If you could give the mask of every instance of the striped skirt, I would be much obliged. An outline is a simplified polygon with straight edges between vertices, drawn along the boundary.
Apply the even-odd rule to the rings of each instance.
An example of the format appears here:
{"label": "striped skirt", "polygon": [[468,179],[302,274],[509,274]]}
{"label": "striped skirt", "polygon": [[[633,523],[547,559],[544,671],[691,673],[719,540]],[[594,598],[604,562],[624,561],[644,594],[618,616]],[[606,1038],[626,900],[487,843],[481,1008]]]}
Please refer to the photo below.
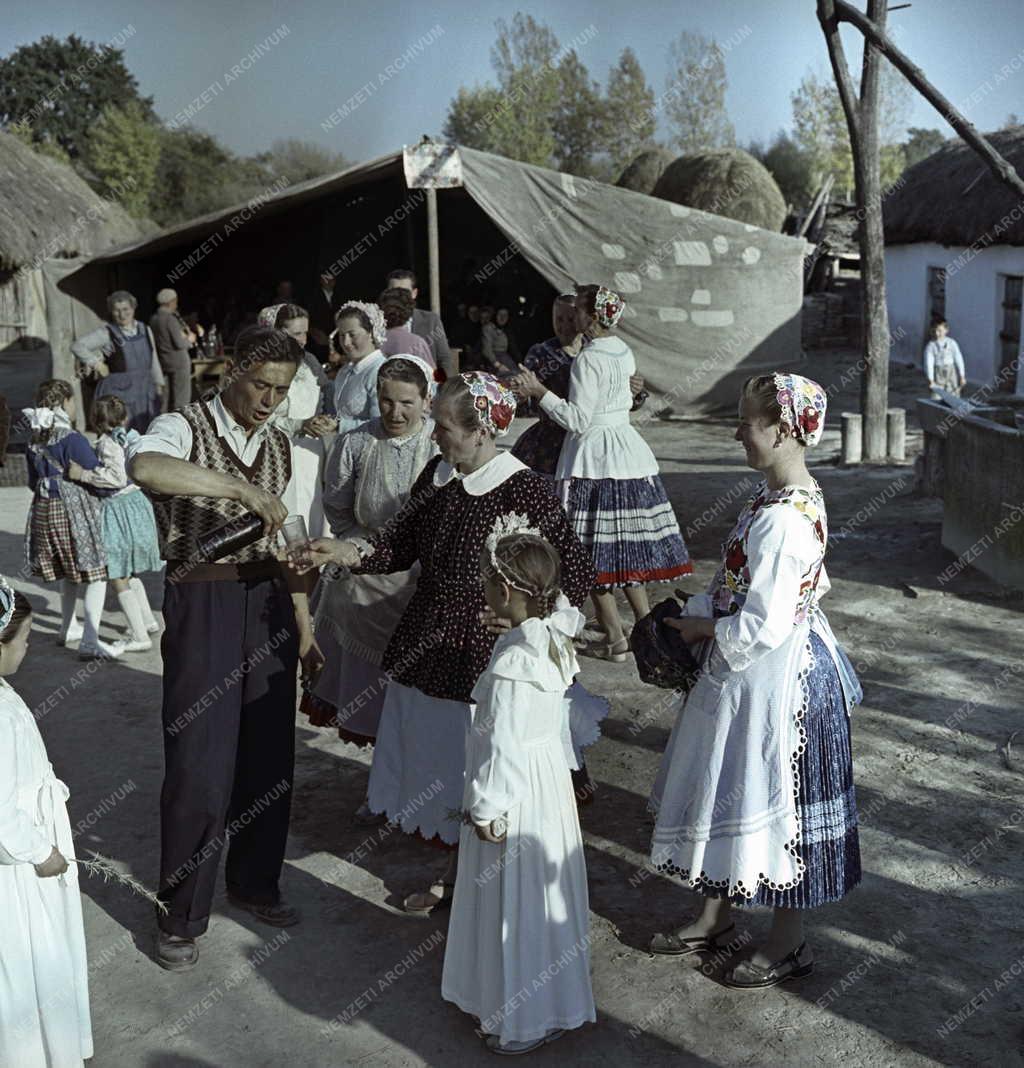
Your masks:
{"label": "striped skirt", "polygon": [[596,587],[605,589],[673,580],[694,571],[673,510],[659,476],[636,479],[593,479],[573,478],[562,484],[566,509],[571,524],[583,544],[592,554],[597,574]]}
{"label": "striped skirt", "polygon": [[[807,680],[809,704],[802,723],[807,741],[799,760],[798,811],[801,824],[801,841],[797,851],[806,868],[799,884],[786,890],[773,890],[763,884],[752,898],[733,896],[733,904],[760,905],[775,908],[808,909],[841,899],[862,880],[850,737],[850,725],[839,675],[822,639],[812,631],[810,637],[814,663]],[[721,896],[710,891],[705,896]]]}

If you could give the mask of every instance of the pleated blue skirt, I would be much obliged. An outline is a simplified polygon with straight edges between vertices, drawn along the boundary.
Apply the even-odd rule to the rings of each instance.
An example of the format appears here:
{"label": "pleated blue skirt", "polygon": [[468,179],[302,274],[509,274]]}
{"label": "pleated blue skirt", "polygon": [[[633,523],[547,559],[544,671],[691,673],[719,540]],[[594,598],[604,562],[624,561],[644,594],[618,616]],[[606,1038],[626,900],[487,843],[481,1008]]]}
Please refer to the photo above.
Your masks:
{"label": "pleated blue skirt", "polygon": [[[732,895],[733,905],[758,905],[775,908],[810,909],[842,898],[862,880],[849,722],[838,671],[823,641],[812,630],[810,640],[814,664],[807,678],[809,703],[803,722],[807,745],[799,758],[798,811],[801,823],[801,841],[797,851],[806,868],[799,884],[786,890],[773,890],[763,884],[752,898]],[[723,889],[710,887],[697,891],[705,896],[724,897]]]}

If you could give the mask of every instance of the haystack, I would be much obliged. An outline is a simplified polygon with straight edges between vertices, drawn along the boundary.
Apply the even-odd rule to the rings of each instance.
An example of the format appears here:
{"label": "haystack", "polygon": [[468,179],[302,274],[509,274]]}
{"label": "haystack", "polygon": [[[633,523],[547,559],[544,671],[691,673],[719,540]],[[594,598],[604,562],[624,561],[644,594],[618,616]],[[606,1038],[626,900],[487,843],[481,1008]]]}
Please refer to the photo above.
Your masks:
{"label": "haystack", "polygon": [[652,195],[683,205],[753,225],[769,231],[780,231],[786,215],[786,204],[778,185],[768,170],[743,149],[730,148],[704,151],[693,155],[680,157],[668,166],[654,187]]}
{"label": "haystack", "polygon": [[624,169],[615,184],[620,187],[650,195],[667,167],[672,163],[674,157],[669,150],[660,145],[640,152]]}
{"label": "haystack", "polygon": [[[960,140],[953,140],[903,173],[898,184],[882,201],[886,243],[891,245],[930,242],[951,246],[970,246],[981,239],[987,244],[1024,245],[1024,216],[1018,196],[994,176],[975,151]],[[1016,126],[984,135],[1002,155],[1024,176],[1024,126]]]}

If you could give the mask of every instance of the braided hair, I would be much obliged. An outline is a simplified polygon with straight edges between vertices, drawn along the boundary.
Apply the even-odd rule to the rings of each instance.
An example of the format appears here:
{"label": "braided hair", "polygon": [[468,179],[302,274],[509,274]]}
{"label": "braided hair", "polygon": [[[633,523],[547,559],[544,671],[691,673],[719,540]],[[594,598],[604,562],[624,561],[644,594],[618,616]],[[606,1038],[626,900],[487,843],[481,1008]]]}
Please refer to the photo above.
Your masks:
{"label": "braided hair", "polygon": [[555,549],[542,537],[532,534],[511,534],[501,538],[493,550],[496,564],[491,562],[489,551],[484,549],[483,573],[485,578],[506,583],[527,594],[529,614],[543,619],[551,615],[561,591],[561,561]]}

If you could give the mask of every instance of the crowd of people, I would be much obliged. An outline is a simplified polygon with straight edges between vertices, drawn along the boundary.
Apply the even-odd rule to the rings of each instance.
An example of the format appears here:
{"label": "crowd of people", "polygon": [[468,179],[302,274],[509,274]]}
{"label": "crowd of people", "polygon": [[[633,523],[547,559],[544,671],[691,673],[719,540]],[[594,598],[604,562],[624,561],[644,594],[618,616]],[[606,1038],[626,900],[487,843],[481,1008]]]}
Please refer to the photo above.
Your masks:
{"label": "crowd of people", "polygon": [[[62,584],[62,644],[80,640],[80,655],[110,659],[148,647],[158,626],[137,575],[164,567],[162,712],[165,772],[161,801],[156,963],[174,973],[194,968],[210,917],[224,832],[229,903],[276,928],[301,922],[280,884],[289,822],[299,676],[308,721],[373,751],[364,800],[352,817],[359,825],[385,822],[445,853],[428,852],[402,907],[420,917],[451,908],[441,995],[475,1019],[488,1050],[525,1054],[596,1018],[591,982],[587,877],[578,812],[594,795],[583,752],[598,741],[609,701],[581,685],[579,655],[623,665],[632,648],[619,590],[640,633],[652,615],[646,588],[694,571],[653,452],[629,420],[644,395],[633,352],[617,332],[625,301],[603,285],[581,285],[552,304],[553,335],[521,356],[503,315],[479,308],[481,366],[456,371],[441,320],[416,308],[416,276],[395,270],[375,303],[336,297],[325,276],[317,309],[296,305],[286,290],[237,336],[216,391],[176,404],[166,346],[190,340],[175,322],[136,323],[130,293],[111,294],[112,323],[77,343],[76,356],[100,376],[92,411],[97,444],[75,429],[71,384],[51,379],[27,410],[32,497],[26,547],[33,576]],[[807,910],[841,898],[861,879],[848,719],[860,687],[818,604],[828,588],[826,504],[805,460],[823,432],[826,393],[810,379],[783,372],[750,378],[740,395],[737,440],[762,481],[739,515],[707,593],[691,596],[664,623],[699,667],[674,696],[676,721],[649,799],[656,818],[649,863],[703,897],[698,915],[650,939],[651,952],[684,956],[736,947],[733,908],[757,903],[775,910],[768,940],[725,974],[727,986],[759,989],[809,974],[814,962],[801,925]],[[32,605],[6,583],[0,590],[0,769],[12,788],[0,797],[0,894],[16,929],[0,990],[0,1063],[67,1066],[91,1055],[85,944],[64,785],[55,778],[31,713],[8,681],[26,655]],[[108,580],[131,627],[128,641],[107,644],[98,633]],[[510,450],[498,445],[527,401],[539,417]],[[289,555],[276,535],[300,516],[309,540]],[[214,559],[205,548],[213,534],[252,528]],[[174,297],[165,290],[156,316],[175,317]],[[317,342],[336,357],[326,366],[306,346]],[[83,587],[86,615],[79,634],[74,612]]]}

